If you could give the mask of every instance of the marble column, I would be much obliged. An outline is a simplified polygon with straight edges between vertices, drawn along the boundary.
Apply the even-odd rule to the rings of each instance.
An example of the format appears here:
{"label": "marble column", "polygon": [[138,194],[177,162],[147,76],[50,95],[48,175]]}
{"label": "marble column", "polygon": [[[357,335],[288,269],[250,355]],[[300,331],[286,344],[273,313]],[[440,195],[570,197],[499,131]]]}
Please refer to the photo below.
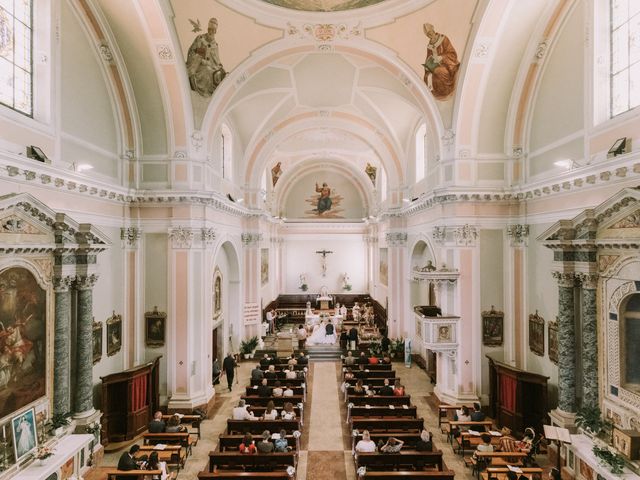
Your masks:
{"label": "marble column", "polygon": [[582,407],[594,407],[598,406],[598,350],[597,327],[596,304],[596,291],[598,274],[581,274],[580,278],[582,285],[582,358],[583,392]]}
{"label": "marble column", "polygon": [[575,273],[553,272],[553,276],[558,280],[559,300],[558,329],[558,409],[567,413],[572,413],[576,411],[576,385],[575,372],[576,364],[575,341],[575,300],[574,296],[575,286]]}
{"label": "marble column", "polygon": [[93,414],[95,410],[93,406],[93,368],[92,335],[93,320],[92,289],[97,279],[97,275],[89,274],[76,277],[77,299],[77,319],[76,352],[76,388],[74,394],[74,416],[82,418]]}
{"label": "marble column", "polygon": [[54,351],[54,391],[53,406],[54,414],[66,414],[71,411],[70,396],[70,349],[71,319],[71,297],[70,288],[72,281],[70,276],[54,277],[55,309],[55,328]]}

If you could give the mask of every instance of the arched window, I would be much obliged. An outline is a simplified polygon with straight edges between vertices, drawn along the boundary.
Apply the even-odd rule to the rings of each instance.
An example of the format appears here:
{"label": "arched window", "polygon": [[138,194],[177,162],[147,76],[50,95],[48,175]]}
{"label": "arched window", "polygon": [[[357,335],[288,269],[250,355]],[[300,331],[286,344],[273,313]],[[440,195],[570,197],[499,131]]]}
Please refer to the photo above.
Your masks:
{"label": "arched window", "polygon": [[232,166],[232,159],[233,155],[232,148],[232,137],[230,129],[224,124],[221,127],[221,158],[222,178],[228,179],[232,179],[232,173],[233,175]]}
{"label": "arched window", "polygon": [[32,53],[33,49],[32,0],[2,0],[0,4],[0,103],[28,116],[33,116],[33,106],[32,99],[33,81],[32,74],[33,70]]}
{"label": "arched window", "polygon": [[632,109],[640,105],[640,2],[636,0],[610,0],[610,116],[613,117]]}
{"label": "arched window", "polygon": [[630,296],[622,303],[620,311],[621,331],[620,333],[622,356],[624,360],[624,373],[622,376],[623,383],[626,388],[637,392],[640,391],[640,293],[635,293]]}
{"label": "arched window", "polygon": [[415,181],[416,183],[424,179],[425,173],[425,148],[426,124],[422,124],[416,133],[415,142]]}

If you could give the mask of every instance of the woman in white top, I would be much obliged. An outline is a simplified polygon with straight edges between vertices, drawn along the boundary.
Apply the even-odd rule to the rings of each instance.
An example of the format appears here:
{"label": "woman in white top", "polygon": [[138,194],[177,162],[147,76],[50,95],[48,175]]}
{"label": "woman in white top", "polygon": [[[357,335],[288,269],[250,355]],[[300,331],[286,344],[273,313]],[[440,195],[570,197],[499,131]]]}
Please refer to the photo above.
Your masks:
{"label": "woman in white top", "polygon": [[145,475],[145,479],[158,480],[165,480],[168,478],[168,474],[166,466],[166,462],[159,461],[157,452],[152,452],[150,455],[145,467],[148,470],[158,470],[162,473],[159,475]]}
{"label": "woman in white top", "polygon": [[359,453],[366,453],[375,452],[377,448],[375,442],[371,440],[369,432],[366,429],[362,434],[362,440],[358,441],[355,447],[355,451]]}
{"label": "woman in white top", "polygon": [[460,409],[456,411],[457,421],[464,422],[470,422],[471,418],[470,413],[468,407],[464,406]]}
{"label": "woman in white top", "polygon": [[294,393],[290,386],[287,386],[285,390],[283,392],[283,397],[291,397],[295,394]]}
{"label": "woman in white top", "polygon": [[274,403],[273,401],[269,401],[267,405],[264,413],[262,417],[260,418],[263,420],[276,420],[278,415],[278,413],[276,409],[275,408]]}
{"label": "woman in white top", "polygon": [[241,399],[237,407],[233,408],[233,412],[232,415],[234,420],[257,420],[251,413],[247,411],[247,407],[245,401]]}
{"label": "woman in white top", "polygon": [[297,376],[295,370],[293,366],[291,366],[290,365],[289,370],[286,371],[285,378],[288,379],[296,379]]}

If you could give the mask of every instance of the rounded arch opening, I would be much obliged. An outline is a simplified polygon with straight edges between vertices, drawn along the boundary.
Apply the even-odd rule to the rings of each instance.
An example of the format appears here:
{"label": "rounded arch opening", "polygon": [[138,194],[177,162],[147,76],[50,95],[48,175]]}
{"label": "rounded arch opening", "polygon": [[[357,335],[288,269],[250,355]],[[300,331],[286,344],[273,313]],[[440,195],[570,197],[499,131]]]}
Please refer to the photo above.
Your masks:
{"label": "rounded arch opening", "polygon": [[621,303],[619,308],[620,334],[620,349],[622,361],[621,378],[621,384],[627,389],[636,393],[640,392],[640,293],[636,292],[626,297]]}
{"label": "rounded arch opening", "polygon": [[[425,305],[436,305],[436,294],[434,286],[428,282],[418,281],[413,281],[411,285],[410,297],[412,306]],[[430,245],[425,240],[421,239],[416,242],[411,252],[411,270],[420,269],[431,265],[435,268],[436,263],[434,255]]]}

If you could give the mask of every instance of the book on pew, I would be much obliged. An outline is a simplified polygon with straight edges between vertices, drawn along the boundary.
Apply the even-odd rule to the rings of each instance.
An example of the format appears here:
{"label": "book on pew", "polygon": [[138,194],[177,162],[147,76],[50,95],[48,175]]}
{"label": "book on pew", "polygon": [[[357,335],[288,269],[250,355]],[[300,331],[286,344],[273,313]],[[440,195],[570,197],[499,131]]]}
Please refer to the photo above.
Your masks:
{"label": "book on pew", "polygon": [[389,409],[393,409],[391,410],[395,409],[394,405],[390,404],[389,407]]}
{"label": "book on pew", "polygon": [[256,390],[258,389],[258,385],[256,385],[252,387],[255,391]]}
{"label": "book on pew", "polygon": [[521,468],[520,468],[516,466],[507,465],[507,468],[511,471],[517,474],[521,474],[522,472]]}
{"label": "book on pew", "polygon": [[480,432],[470,429],[469,428],[468,433],[471,434],[469,435],[480,436]]}
{"label": "book on pew", "polygon": [[368,404],[366,404],[365,407],[366,409],[370,409],[372,407]]}
{"label": "book on pew", "polygon": [[281,437],[279,433],[274,433],[271,435],[271,439],[276,440],[280,439]]}
{"label": "book on pew", "polygon": [[163,450],[167,447],[166,446],[165,444],[157,443],[159,444],[155,444],[153,449],[156,450]]}
{"label": "book on pew", "polygon": [[497,431],[489,431],[489,433],[493,436],[497,437],[501,437],[502,436],[501,432]]}
{"label": "book on pew", "polygon": [[403,409],[407,409],[410,408],[406,405],[402,405]]}

